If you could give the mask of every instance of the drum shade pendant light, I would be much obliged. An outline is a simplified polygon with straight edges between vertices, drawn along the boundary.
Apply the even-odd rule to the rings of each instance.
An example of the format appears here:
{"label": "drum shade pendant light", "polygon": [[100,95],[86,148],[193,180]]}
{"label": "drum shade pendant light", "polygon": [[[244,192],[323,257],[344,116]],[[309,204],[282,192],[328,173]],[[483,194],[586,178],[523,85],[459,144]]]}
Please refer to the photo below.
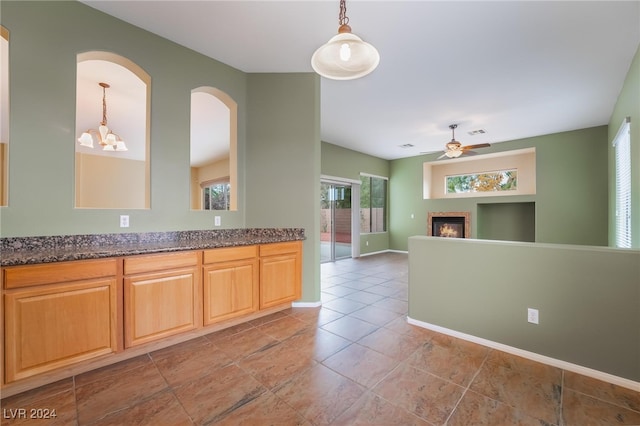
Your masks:
{"label": "drum shade pendant light", "polygon": [[378,66],[380,58],[378,51],[371,44],[367,43],[351,32],[351,28],[348,24],[349,19],[346,15],[346,5],[345,0],[340,0],[339,27],[338,34],[332,37],[328,42],[317,49],[310,60],[315,72],[324,77],[336,80],[350,80],[362,77],[370,73]]}
{"label": "drum shade pendant light", "polygon": [[103,99],[102,103],[103,109],[103,117],[98,130],[90,129],[83,133],[78,139],[79,144],[86,147],[93,148],[93,135],[95,135],[98,139],[99,144],[103,147],[103,151],[128,151],[125,142],[116,134],[111,131],[107,126],[106,88],[110,88],[110,85],[106,83],[100,82],[99,85],[103,90]]}

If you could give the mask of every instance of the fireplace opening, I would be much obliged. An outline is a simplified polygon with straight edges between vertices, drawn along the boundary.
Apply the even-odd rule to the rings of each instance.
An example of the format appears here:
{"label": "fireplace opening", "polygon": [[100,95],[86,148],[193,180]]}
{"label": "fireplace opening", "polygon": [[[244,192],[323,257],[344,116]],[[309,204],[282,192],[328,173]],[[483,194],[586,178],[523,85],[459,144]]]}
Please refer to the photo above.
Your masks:
{"label": "fireplace opening", "polygon": [[427,235],[448,238],[470,238],[470,212],[432,212],[428,214],[428,231]]}

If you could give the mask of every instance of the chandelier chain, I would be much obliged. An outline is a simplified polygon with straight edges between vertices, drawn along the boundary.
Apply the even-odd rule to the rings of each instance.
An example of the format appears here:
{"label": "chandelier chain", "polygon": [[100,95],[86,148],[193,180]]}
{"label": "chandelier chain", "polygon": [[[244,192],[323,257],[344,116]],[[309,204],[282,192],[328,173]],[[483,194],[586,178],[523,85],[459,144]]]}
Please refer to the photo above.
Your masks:
{"label": "chandelier chain", "polygon": [[102,103],[103,109],[103,113],[101,125],[106,126],[107,124],[107,114],[106,95],[106,88],[107,87],[103,86],[103,98]]}
{"label": "chandelier chain", "polygon": [[339,26],[346,25],[349,23],[349,19],[346,15],[346,0],[340,0]]}

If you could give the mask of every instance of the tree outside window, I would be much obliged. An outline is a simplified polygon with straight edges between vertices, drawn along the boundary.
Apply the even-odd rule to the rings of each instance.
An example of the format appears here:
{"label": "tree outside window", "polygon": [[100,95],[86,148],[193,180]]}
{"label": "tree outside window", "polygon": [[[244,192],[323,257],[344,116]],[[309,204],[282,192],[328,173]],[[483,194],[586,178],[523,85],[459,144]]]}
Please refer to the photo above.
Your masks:
{"label": "tree outside window", "polygon": [[387,179],[371,176],[361,175],[360,202],[360,214],[361,224],[360,229],[361,233],[365,233],[386,232],[387,192]]}

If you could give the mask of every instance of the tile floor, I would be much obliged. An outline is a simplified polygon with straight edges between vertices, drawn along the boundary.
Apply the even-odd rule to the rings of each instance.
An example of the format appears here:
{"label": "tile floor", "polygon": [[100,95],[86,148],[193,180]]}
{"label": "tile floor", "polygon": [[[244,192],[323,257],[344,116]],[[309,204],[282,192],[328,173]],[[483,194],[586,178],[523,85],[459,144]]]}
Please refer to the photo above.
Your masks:
{"label": "tile floor", "polygon": [[3,424],[30,423],[10,416],[19,408],[56,409],[55,421],[29,421],[33,424],[88,425],[187,425],[198,424],[243,425],[554,425],[640,425],[640,393],[638,393],[407,324],[407,255],[388,253],[322,265],[322,308],[294,308],[254,321],[62,381],[2,400]]}

